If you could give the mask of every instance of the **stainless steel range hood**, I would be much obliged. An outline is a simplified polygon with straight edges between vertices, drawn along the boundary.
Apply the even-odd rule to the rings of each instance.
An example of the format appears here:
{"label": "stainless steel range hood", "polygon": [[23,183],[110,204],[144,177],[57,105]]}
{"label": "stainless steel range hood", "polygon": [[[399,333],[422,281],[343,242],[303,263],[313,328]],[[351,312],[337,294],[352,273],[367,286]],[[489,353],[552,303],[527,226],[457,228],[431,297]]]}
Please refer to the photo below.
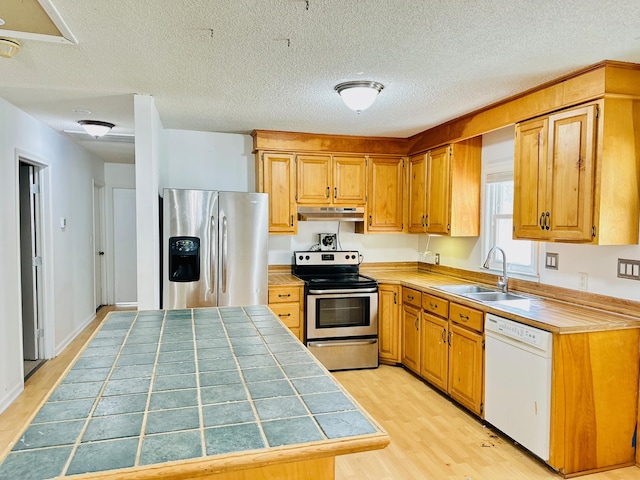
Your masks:
{"label": "stainless steel range hood", "polygon": [[303,221],[337,221],[360,222],[364,222],[364,207],[298,207],[298,220]]}

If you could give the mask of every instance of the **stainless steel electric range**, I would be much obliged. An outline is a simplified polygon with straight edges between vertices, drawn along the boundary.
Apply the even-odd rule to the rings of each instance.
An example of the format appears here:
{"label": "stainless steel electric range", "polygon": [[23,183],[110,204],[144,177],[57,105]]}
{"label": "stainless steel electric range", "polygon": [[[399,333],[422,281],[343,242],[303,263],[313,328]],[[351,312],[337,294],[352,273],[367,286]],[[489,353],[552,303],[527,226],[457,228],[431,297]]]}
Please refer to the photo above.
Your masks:
{"label": "stainless steel electric range", "polygon": [[376,368],[378,364],[378,285],[376,280],[359,273],[360,256],[358,251],[299,251],[294,253],[293,274],[305,281],[305,345],[328,370],[340,370],[364,368]]}

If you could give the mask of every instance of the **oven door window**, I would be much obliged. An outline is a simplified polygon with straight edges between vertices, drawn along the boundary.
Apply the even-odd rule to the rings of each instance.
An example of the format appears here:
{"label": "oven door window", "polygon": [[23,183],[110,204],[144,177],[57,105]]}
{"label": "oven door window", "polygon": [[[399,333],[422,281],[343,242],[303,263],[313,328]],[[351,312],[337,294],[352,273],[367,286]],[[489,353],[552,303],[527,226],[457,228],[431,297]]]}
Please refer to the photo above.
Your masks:
{"label": "oven door window", "polygon": [[365,327],[369,326],[371,321],[370,312],[370,298],[367,296],[363,297],[338,297],[324,298],[320,297],[316,298],[316,328],[321,329],[330,328],[353,327]]}

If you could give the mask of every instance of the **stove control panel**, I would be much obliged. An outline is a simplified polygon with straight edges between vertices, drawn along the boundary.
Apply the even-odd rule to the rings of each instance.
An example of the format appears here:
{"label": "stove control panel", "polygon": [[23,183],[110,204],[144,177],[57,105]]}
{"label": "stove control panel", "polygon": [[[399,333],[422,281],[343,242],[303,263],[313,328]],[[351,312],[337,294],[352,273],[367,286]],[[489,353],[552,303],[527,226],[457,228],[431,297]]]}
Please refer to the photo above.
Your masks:
{"label": "stove control panel", "polygon": [[294,257],[295,265],[358,265],[360,262],[360,256],[358,251],[333,251],[329,252],[325,251],[300,251],[298,252],[294,252]]}

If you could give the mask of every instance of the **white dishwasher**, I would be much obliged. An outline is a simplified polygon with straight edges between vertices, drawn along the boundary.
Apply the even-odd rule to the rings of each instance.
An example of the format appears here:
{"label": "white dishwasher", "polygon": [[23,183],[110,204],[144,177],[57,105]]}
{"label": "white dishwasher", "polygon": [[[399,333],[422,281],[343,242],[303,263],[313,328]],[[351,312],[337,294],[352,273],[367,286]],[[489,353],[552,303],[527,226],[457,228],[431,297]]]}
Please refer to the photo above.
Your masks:
{"label": "white dishwasher", "polygon": [[552,356],[552,333],[487,313],[485,317],[485,420],[545,461],[549,461],[550,439],[550,419]]}

